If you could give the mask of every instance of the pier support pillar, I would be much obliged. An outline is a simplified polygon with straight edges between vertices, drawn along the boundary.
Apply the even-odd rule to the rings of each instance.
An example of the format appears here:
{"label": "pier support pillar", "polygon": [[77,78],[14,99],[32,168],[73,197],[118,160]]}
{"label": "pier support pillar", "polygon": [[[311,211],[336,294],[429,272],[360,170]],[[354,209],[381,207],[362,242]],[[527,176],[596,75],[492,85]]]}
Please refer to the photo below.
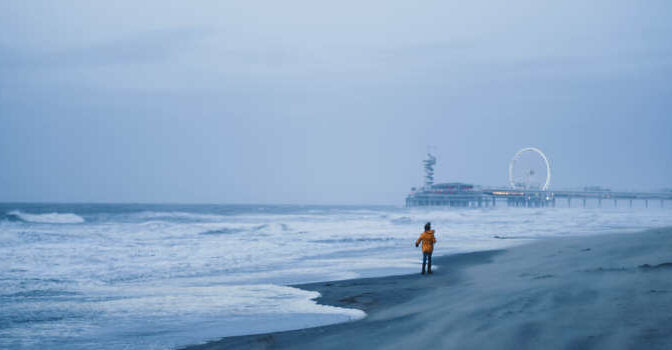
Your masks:
{"label": "pier support pillar", "polygon": [[614,199],[614,207],[615,207],[619,206],[617,205],[617,201],[618,200]]}
{"label": "pier support pillar", "polygon": [[629,201],[629,207],[632,208],[632,205],[633,201],[631,198]]}
{"label": "pier support pillar", "polygon": [[648,199],[646,199],[645,202],[645,208],[648,208]]}
{"label": "pier support pillar", "polygon": [[568,207],[571,208],[571,197],[568,197],[567,200]]}
{"label": "pier support pillar", "polygon": [[660,204],[661,202],[661,208],[664,208],[664,201],[662,198]]}
{"label": "pier support pillar", "polygon": [[602,199],[600,199],[602,198],[598,199],[598,207],[602,207],[601,206]]}
{"label": "pier support pillar", "polygon": [[584,197],[582,203],[583,201],[583,208],[587,207],[586,206],[586,200]]}

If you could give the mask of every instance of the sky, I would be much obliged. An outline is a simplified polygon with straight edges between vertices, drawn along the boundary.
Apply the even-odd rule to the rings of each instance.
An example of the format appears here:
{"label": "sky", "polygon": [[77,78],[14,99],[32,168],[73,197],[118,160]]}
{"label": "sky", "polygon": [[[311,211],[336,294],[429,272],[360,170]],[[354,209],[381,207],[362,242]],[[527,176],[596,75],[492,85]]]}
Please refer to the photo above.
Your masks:
{"label": "sky", "polygon": [[508,161],[523,147],[538,147],[551,161],[552,190],[596,185],[616,189],[658,190],[672,187],[672,2],[665,0],[633,1],[396,1],[141,1],[93,1],[5,0],[0,3],[0,163],[0,201],[61,202],[140,202],[300,204],[402,204],[410,188],[423,184],[421,162],[430,148],[437,157],[436,181],[458,181],[490,186],[507,185]]}

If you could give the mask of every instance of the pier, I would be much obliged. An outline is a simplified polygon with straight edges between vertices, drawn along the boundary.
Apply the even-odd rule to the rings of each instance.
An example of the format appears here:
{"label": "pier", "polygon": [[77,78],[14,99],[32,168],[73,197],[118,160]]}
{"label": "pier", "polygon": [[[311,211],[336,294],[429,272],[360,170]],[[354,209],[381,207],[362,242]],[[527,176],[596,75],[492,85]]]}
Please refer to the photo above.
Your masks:
{"label": "pier", "polygon": [[[557,201],[563,201],[563,206],[570,207],[579,207],[586,208],[589,203],[601,208],[606,201],[613,207],[623,206],[627,208],[632,208],[634,203],[647,208],[655,206],[672,208],[672,199],[672,192],[617,192],[563,191],[515,190],[500,188],[457,190],[446,190],[445,186],[458,187],[457,184],[437,184],[445,188],[412,192],[406,199],[406,207],[427,206],[466,207],[487,207],[501,205],[505,205],[513,207],[556,207]],[[472,186],[465,184],[458,184],[464,186]]]}
{"label": "pier", "polygon": [[[587,187],[582,190],[549,190],[550,178],[550,166],[546,157],[541,151],[535,148],[525,148],[518,152],[511,162],[509,170],[510,178],[510,187],[487,187],[483,188],[470,184],[456,182],[452,183],[434,183],[434,167],[437,158],[431,155],[423,163],[425,171],[425,185],[419,189],[413,188],[406,199],[406,207],[425,207],[430,206],[453,207],[492,207],[504,204],[511,207],[538,208],[559,206],[584,208],[604,206],[633,208],[633,205],[648,208],[655,206],[672,208],[672,203],[665,203],[672,200],[672,190],[656,192],[613,191],[595,186]],[[515,163],[523,152],[539,153],[546,170],[545,178],[541,179],[542,185],[536,186],[525,182],[536,173],[532,170],[525,170],[524,182],[514,177],[514,169]]]}

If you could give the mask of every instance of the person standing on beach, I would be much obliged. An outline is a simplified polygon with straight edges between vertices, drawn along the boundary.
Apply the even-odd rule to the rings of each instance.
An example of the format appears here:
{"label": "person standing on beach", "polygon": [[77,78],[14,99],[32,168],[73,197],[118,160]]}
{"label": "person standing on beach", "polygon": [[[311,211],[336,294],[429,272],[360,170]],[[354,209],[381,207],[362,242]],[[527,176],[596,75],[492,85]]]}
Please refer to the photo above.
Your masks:
{"label": "person standing on beach", "polygon": [[423,261],[422,266],[422,270],[421,274],[425,275],[425,268],[427,264],[427,273],[432,275],[431,266],[431,262],[434,244],[436,243],[436,239],[434,235],[435,231],[431,229],[431,223],[428,222],[425,226],[425,230],[420,236],[417,240],[415,245],[417,248],[422,241]]}

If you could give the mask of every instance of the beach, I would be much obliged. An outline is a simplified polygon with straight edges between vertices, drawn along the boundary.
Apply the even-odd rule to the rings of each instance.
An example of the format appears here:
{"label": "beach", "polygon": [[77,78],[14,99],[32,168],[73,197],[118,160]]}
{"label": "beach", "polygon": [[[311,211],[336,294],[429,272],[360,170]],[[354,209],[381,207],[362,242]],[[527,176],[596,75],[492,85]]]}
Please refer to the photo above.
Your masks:
{"label": "beach", "polygon": [[301,289],[320,292],[321,297],[316,301],[321,304],[360,309],[368,314],[363,320],[291,331],[232,337],[184,348],[190,350],[221,349],[369,349],[373,348],[396,349],[421,348],[468,349],[670,349],[672,345],[672,227],[633,233],[618,233],[605,235],[548,238],[505,249],[456,254],[434,257],[434,275],[412,274],[408,275],[358,279],[298,285]]}
{"label": "beach", "polygon": [[[383,331],[383,325],[418,342],[416,332],[442,332],[442,336],[432,340],[460,343],[472,335],[467,326],[505,333],[518,322],[550,327],[535,318],[555,312],[550,301],[539,301],[541,310],[526,308],[520,318],[497,320],[485,315],[507,312],[503,304],[550,297],[552,291],[576,284],[600,293],[614,276],[635,284],[632,267],[670,262],[669,245],[648,230],[672,226],[669,208],[617,208],[597,210],[573,208],[504,208],[475,210],[420,210],[386,207],[100,204],[4,204],[0,205],[0,253],[12,265],[0,272],[0,349],[177,349],[218,340],[254,341],[250,334],[270,334],[277,347],[312,347],[326,335],[366,328],[371,336]],[[433,276],[420,276],[421,251],[413,245],[428,220],[437,231]],[[604,255],[606,246],[624,256],[641,253],[639,260],[630,262]],[[667,297],[653,281],[636,282],[647,290],[657,290],[648,299]],[[351,336],[348,341],[386,342],[388,334],[373,337]],[[578,248],[555,248],[565,242],[573,242]],[[285,341],[282,334],[297,334],[301,337]],[[391,321],[397,313],[404,322]],[[551,252],[564,251],[550,259]],[[625,272],[608,271],[626,267]]]}

